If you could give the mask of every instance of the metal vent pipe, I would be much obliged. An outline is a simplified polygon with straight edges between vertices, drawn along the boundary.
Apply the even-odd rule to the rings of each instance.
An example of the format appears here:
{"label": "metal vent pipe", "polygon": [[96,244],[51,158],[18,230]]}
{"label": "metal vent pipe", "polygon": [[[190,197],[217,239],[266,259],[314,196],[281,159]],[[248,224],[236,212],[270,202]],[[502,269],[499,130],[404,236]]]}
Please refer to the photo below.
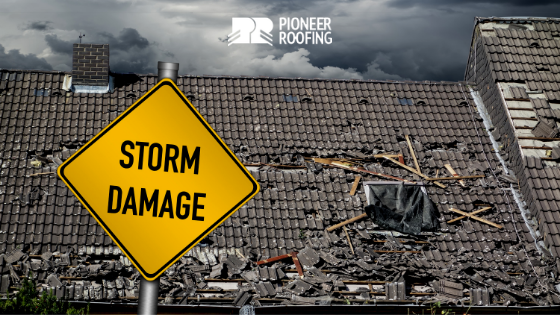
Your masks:
{"label": "metal vent pipe", "polygon": [[170,79],[175,83],[177,83],[178,71],[179,67],[179,63],[173,63],[158,61],[158,82],[166,78]]}
{"label": "metal vent pipe", "polygon": [[[160,279],[159,277],[151,281],[149,281],[141,277],[140,282],[138,306],[137,315],[150,315],[157,314],[158,299],[159,291]],[[175,84],[177,82],[179,63],[171,63],[158,61],[158,82],[166,78],[171,79]]]}

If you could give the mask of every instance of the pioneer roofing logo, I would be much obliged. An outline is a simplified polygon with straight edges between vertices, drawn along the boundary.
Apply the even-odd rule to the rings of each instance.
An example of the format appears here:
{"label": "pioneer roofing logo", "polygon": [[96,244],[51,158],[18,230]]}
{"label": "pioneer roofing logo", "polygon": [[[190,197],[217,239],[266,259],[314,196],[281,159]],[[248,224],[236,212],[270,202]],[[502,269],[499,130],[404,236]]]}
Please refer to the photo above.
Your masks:
{"label": "pioneer roofing logo", "polygon": [[[332,44],[331,19],[327,17],[304,17],[299,18],[279,17],[279,44],[306,44]],[[273,22],[267,18],[232,18],[232,33],[228,35],[228,46],[234,44],[264,44],[273,45],[273,37],[271,33],[273,28]]]}
{"label": "pioneer roofing logo", "polygon": [[232,33],[228,35],[228,46],[234,44],[247,44],[251,43],[258,44],[268,44],[272,46],[272,34],[270,34],[273,28],[273,22],[267,18],[232,18]]}

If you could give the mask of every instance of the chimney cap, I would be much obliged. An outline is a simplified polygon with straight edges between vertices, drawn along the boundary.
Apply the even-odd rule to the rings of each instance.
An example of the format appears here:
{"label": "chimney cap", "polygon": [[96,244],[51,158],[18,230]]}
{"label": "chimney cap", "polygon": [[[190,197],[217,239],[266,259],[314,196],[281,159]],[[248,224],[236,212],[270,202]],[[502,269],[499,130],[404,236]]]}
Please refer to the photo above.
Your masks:
{"label": "chimney cap", "polygon": [[158,61],[158,71],[159,69],[164,70],[173,70],[178,71],[179,67],[179,63],[174,63]]}

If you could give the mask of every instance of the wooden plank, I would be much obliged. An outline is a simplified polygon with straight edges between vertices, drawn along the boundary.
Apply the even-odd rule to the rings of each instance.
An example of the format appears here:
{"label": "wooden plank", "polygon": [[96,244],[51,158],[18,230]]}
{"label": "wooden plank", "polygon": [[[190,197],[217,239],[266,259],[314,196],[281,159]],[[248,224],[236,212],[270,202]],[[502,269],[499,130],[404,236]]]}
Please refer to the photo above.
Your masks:
{"label": "wooden plank", "polygon": [[[459,176],[455,171],[450,164],[444,164],[445,168],[450,172],[453,177],[459,177]],[[464,187],[465,187],[465,183],[462,179],[458,179],[459,183]]]}
{"label": "wooden plank", "polygon": [[293,253],[292,259],[297,270],[299,276],[303,279],[304,275],[303,270],[298,258],[297,257],[297,252],[293,252],[289,255],[292,255]]}
{"label": "wooden plank", "polygon": [[239,251],[240,250],[236,248],[235,250],[237,254],[243,258],[245,260],[247,260],[245,256]]}
{"label": "wooden plank", "polygon": [[284,254],[286,255],[282,255],[266,259],[261,261],[257,261],[256,264],[259,265],[265,264],[268,263],[273,262],[284,259],[292,257],[291,254]]}
{"label": "wooden plank", "polygon": [[348,242],[349,245],[353,255],[355,255],[351,240],[350,239],[349,235],[345,226],[343,226],[343,229],[346,235]]}
{"label": "wooden plank", "polygon": [[479,221],[490,225],[500,229],[504,227],[500,225],[487,220],[474,215],[472,215],[469,213],[464,212],[457,209],[451,208],[448,209],[448,210],[461,214],[468,217]]}
{"label": "wooden plank", "polygon": [[[481,212],[491,209],[493,207],[486,207],[472,212],[469,214],[474,215]],[[452,223],[456,221],[460,220],[467,217],[468,216],[462,216],[457,218],[456,218],[449,221],[446,223]]]}
{"label": "wooden plank", "polygon": [[[397,161],[390,158],[385,157],[385,159],[406,169],[426,179],[430,178],[429,177],[414,169]],[[442,188],[446,188],[446,186],[442,184],[437,181],[433,181],[435,182],[433,183]]]}
{"label": "wooden plank", "polygon": [[397,158],[402,155],[400,154],[377,154],[372,156],[375,158],[382,158],[386,157]]}
{"label": "wooden plank", "polygon": [[329,233],[330,232],[334,230],[344,226],[348,224],[359,220],[368,216],[367,215],[366,213],[360,215],[347,220],[335,225],[330,227],[326,229]]}
{"label": "wooden plank", "polygon": [[353,185],[351,189],[350,194],[351,196],[355,195],[355,193],[359,184],[361,177],[361,175],[356,175],[355,178]]}
{"label": "wooden plank", "polygon": [[423,253],[420,251],[407,251],[391,250],[374,250],[374,252],[379,253]]}
{"label": "wooden plank", "polygon": [[336,167],[353,171],[365,173],[374,175],[386,178],[412,183],[416,183],[405,179],[400,178],[371,171],[368,170],[364,168],[352,166],[343,163],[336,160],[331,159],[317,158],[313,158],[314,162],[322,164],[329,165]]}
{"label": "wooden plank", "polygon": [[[417,244],[431,244],[430,242],[420,241],[403,241],[399,240],[398,242],[403,243],[407,243],[409,242]],[[384,243],[388,241],[386,240],[374,240],[371,242],[382,243]]]}
{"label": "wooden plank", "polygon": [[405,135],[406,140],[409,148],[409,150],[413,158],[415,165],[416,168],[418,172],[421,172],[417,159],[415,154],[410,140],[408,135]]}
{"label": "wooden plank", "polygon": [[447,177],[443,177],[427,178],[426,180],[432,181],[445,180],[453,180],[466,179],[483,178],[487,176],[483,175],[473,175],[471,176],[467,176]]}
{"label": "wooden plank", "polygon": [[28,177],[33,176],[45,175],[52,174],[56,174],[56,172],[45,172],[41,173],[37,173],[29,175],[27,175]]}

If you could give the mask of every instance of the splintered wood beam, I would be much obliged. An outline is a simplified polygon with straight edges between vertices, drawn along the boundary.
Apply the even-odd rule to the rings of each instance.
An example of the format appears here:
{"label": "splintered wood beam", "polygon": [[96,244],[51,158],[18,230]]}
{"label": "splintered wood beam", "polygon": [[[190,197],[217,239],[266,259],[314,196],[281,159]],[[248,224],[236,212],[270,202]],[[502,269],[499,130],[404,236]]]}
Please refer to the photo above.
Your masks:
{"label": "splintered wood beam", "polygon": [[346,228],[347,227],[343,226],[343,229],[346,235],[348,242],[349,245],[353,255],[355,255],[354,249],[353,248],[352,243]]}
{"label": "splintered wood beam", "polygon": [[303,279],[304,275],[302,266],[301,265],[297,256],[297,252],[291,252],[293,253],[289,254],[291,256],[295,266],[296,266],[297,271],[299,276]]}
{"label": "splintered wood beam", "polygon": [[[429,177],[420,172],[419,172],[413,168],[399,162],[393,159],[387,157],[383,157],[387,160],[404,168],[415,174],[416,174],[422,177],[427,180],[428,180]],[[433,181],[435,182],[433,183],[442,188],[446,188],[446,186],[441,183],[437,181]]]}
{"label": "splintered wood beam", "polygon": [[367,214],[365,213],[347,220],[330,227],[326,229],[328,233],[334,230],[344,226],[348,224],[359,220],[367,217]]}
{"label": "splintered wood beam", "polygon": [[410,140],[408,135],[405,135],[406,140],[409,148],[409,150],[413,158],[417,172],[421,172],[416,156],[413,149],[412,144]]}
{"label": "splintered wood beam", "polygon": [[353,185],[351,189],[350,194],[351,196],[355,195],[355,193],[359,184],[361,177],[360,175],[356,175],[355,178]]}
{"label": "splintered wood beam", "polygon": [[474,219],[487,224],[495,227],[500,229],[504,227],[503,226],[492,222],[474,215],[470,213],[467,213],[457,209],[451,208],[448,209],[448,210],[461,214],[464,216]]}
{"label": "splintered wood beam", "polygon": [[409,251],[391,250],[374,250],[374,252],[379,253],[423,253],[420,251]]}
{"label": "splintered wood beam", "polygon": [[432,181],[445,180],[452,180],[467,179],[482,178],[487,177],[484,175],[474,175],[470,176],[465,176],[443,177],[427,178],[426,180]]}
{"label": "splintered wood beam", "polygon": [[359,172],[375,175],[381,177],[412,183],[414,183],[414,182],[404,179],[400,178],[371,171],[361,167],[351,166],[346,163],[331,159],[317,158],[313,158],[313,162],[322,164],[329,165],[343,169]]}
{"label": "splintered wood beam", "polygon": [[[471,212],[470,215],[474,215],[481,212],[491,209],[493,207],[487,207]],[[466,218],[468,216],[463,216],[456,218],[449,221],[446,223],[452,223],[459,220]]]}
{"label": "splintered wood beam", "polygon": [[[445,167],[450,173],[453,177],[459,177],[459,176],[455,171],[450,164],[444,164]],[[459,179],[459,183],[464,187],[465,187],[465,182],[463,180]]]}
{"label": "splintered wood beam", "polygon": [[237,254],[243,258],[245,260],[247,260],[245,256],[239,251],[240,250],[236,248],[235,250]]}
{"label": "splintered wood beam", "polygon": [[264,264],[281,260],[288,258],[293,257],[292,255],[297,255],[297,252],[291,252],[293,253],[278,256],[274,257],[259,261],[256,262],[257,265],[261,265]]}
{"label": "splintered wood beam", "polygon": [[377,154],[372,156],[375,158],[381,158],[386,157],[397,158],[402,155],[400,154]]}
{"label": "splintered wood beam", "polygon": [[56,174],[56,172],[44,172],[42,173],[38,173],[27,175],[28,177],[33,176],[47,175],[50,174]]}

